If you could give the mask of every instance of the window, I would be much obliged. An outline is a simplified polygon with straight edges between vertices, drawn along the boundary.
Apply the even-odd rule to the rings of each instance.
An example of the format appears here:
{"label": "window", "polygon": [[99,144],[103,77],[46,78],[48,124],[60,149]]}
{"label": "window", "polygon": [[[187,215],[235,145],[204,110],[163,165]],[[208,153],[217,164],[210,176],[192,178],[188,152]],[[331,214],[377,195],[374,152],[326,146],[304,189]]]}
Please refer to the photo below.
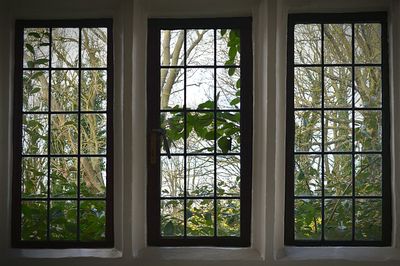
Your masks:
{"label": "window", "polygon": [[100,247],[113,246],[112,181],[113,170],[112,141],[112,20],[57,21],[16,21],[14,124],[13,240],[13,247],[47,247],[51,248],[76,247]]}
{"label": "window", "polygon": [[233,18],[226,19],[150,19],[148,37],[148,216],[148,245],[203,245],[226,246],[250,246],[252,123],[252,77],[251,18]]}
{"label": "window", "polygon": [[289,15],[288,44],[287,111],[286,227],[285,239],[286,245],[349,245],[360,246],[364,245],[379,246],[390,245],[391,241],[390,145],[388,69],[386,13],[362,13],[360,14],[307,14]]}

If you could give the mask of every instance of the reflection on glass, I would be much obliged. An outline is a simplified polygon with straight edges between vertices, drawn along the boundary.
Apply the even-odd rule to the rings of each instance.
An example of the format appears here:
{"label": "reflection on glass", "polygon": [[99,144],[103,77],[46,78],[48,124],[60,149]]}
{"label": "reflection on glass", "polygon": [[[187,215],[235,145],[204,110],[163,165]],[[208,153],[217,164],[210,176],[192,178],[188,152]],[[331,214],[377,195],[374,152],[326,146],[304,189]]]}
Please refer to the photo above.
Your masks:
{"label": "reflection on glass", "polygon": [[367,23],[363,24],[354,24],[355,58],[355,63],[374,63],[378,64],[381,63],[381,24],[375,23]]}
{"label": "reflection on glass", "polygon": [[240,68],[218,68],[217,71],[216,85],[217,105],[217,109],[240,109]]}
{"label": "reflection on glass", "polygon": [[68,70],[61,70],[57,71],[52,71],[51,103],[51,107],[52,111],[74,111],[78,110],[78,83],[79,79],[78,75],[78,71]]}
{"label": "reflection on glass", "polygon": [[240,156],[217,156],[216,166],[217,188],[217,196],[240,196]]}
{"label": "reflection on glass", "polygon": [[186,81],[187,79],[186,88],[186,109],[214,109],[214,69],[204,68],[189,68],[187,71]]}
{"label": "reflection on glass", "polygon": [[191,113],[187,113],[187,141],[186,139],[187,151],[189,153],[208,153],[214,151],[214,116],[212,112],[203,113],[197,112],[193,112]]}
{"label": "reflection on glass", "polygon": [[160,156],[160,164],[161,170],[160,168],[161,182],[161,197],[173,197],[184,196],[184,156],[172,156],[170,159],[166,156]]}
{"label": "reflection on glass", "polygon": [[49,66],[49,28],[25,28],[24,31],[24,43],[23,66],[25,68],[43,68]]}
{"label": "reflection on glass", "polygon": [[321,225],[322,221],[321,208],[321,200],[317,199],[295,199],[295,240],[321,240]]}
{"label": "reflection on glass", "polygon": [[355,67],[355,106],[361,108],[380,108],[382,104],[382,78],[381,67]]}
{"label": "reflection on glass", "polygon": [[325,156],[324,180],[325,186],[325,195],[341,196],[352,195],[352,155],[336,155],[330,154]]}
{"label": "reflection on glass", "polygon": [[184,42],[184,30],[161,30],[160,47],[160,54],[161,56],[160,61],[162,66],[177,66],[183,64],[184,56],[184,48],[183,50]]}
{"label": "reflection on glass", "polygon": [[85,200],[80,202],[80,241],[94,241],[105,240],[105,226],[106,212],[105,210],[106,206],[105,201],[101,200],[95,201]]}
{"label": "reflection on glass", "polygon": [[187,30],[186,35],[186,42],[187,40],[186,49],[186,58],[187,56],[186,63],[188,65],[214,65],[214,30],[210,30],[208,29],[204,30],[198,29],[192,30]]}
{"label": "reflection on glass", "polygon": [[325,81],[324,82],[325,86],[324,91],[324,95],[325,107],[352,107],[352,77],[351,68],[347,67],[326,67],[324,70]]}
{"label": "reflection on glass", "polygon": [[217,152],[226,153],[236,152],[240,152],[240,112],[217,112]]}
{"label": "reflection on glass", "polygon": [[296,24],[294,30],[294,64],[316,64],[321,63],[321,24]]}
{"label": "reflection on glass", "polygon": [[50,158],[50,179],[51,177],[50,192],[52,197],[76,197],[77,193],[77,181],[78,177],[77,168],[77,158],[61,157],[57,158]]}
{"label": "reflection on glass", "polygon": [[[169,142],[170,153],[182,153],[184,150],[184,117],[183,113],[176,113],[164,112],[160,114],[161,128],[166,130],[166,135]],[[166,148],[164,146],[164,142],[160,143],[161,148],[161,152],[166,152]]]}
{"label": "reflection on glass", "polygon": [[382,151],[382,115],[381,111],[355,111],[355,143],[357,151]]}
{"label": "reflection on glass", "polygon": [[188,196],[213,196],[214,190],[214,156],[187,156],[186,179],[186,190]]}
{"label": "reflection on glass", "polygon": [[52,35],[52,67],[63,68],[67,68],[78,67],[79,57],[79,28],[52,28]]}
{"label": "reflection on glass", "polygon": [[81,42],[82,48],[82,67],[107,67],[107,28],[83,28],[81,32],[82,36],[82,44]]}
{"label": "reflection on glass", "polygon": [[217,51],[216,57],[217,59],[217,65],[240,65],[240,30],[236,29],[217,29],[216,33]]}
{"label": "reflection on glass", "polygon": [[160,100],[160,110],[171,109],[176,109],[183,108],[184,104],[184,72],[183,68],[162,68],[160,71],[161,74],[160,79],[161,85],[160,83],[161,88],[160,93],[161,91]]}
{"label": "reflection on glass", "polygon": [[107,142],[106,135],[107,130],[106,126],[107,122],[106,120],[107,118],[105,114],[81,114],[81,153],[86,154],[106,154],[106,146]]}
{"label": "reflection on glass", "polygon": [[67,201],[51,201],[50,208],[50,240],[76,240],[77,234],[77,202],[69,200]]}
{"label": "reflection on glass", "polygon": [[325,127],[325,132],[324,136],[325,140],[325,151],[352,151],[352,111],[325,111],[325,121],[324,119]]}
{"label": "reflection on glass", "polygon": [[352,200],[346,199],[330,199],[325,201],[325,210],[324,214],[325,228],[325,240],[352,240]]}
{"label": "reflection on glass", "polygon": [[324,59],[325,63],[339,64],[342,63],[352,63],[352,28],[351,24],[324,24]]}
{"label": "reflection on glass", "polygon": [[47,158],[43,157],[22,157],[22,175],[21,194],[23,198],[34,197],[36,198],[41,197],[47,197]]}
{"label": "reflection on glass", "polygon": [[78,115],[74,114],[51,114],[51,154],[77,154],[78,150],[77,148],[78,138]]}
{"label": "reflection on glass", "polygon": [[80,178],[81,184],[80,191],[82,197],[105,197],[106,189],[106,170],[107,162],[105,157],[81,157],[80,162]]}
{"label": "reflection on glass", "polygon": [[226,200],[217,200],[217,236],[229,236],[240,237],[240,200],[236,199],[230,199]]}
{"label": "reflection on glass", "polygon": [[23,118],[22,127],[23,130],[22,135],[22,153],[26,155],[29,154],[35,155],[40,154],[46,154],[48,146],[47,142],[48,140],[48,115],[30,114],[27,115],[23,115],[22,120]]}
{"label": "reflection on glass", "polygon": [[355,206],[355,211],[356,215],[355,220],[355,240],[363,240],[378,241],[382,240],[382,199],[356,199]]}
{"label": "reflection on glass", "polygon": [[321,149],[322,134],[321,129],[321,113],[318,111],[295,111],[295,151],[320,151]]}
{"label": "reflection on glass", "polygon": [[295,178],[295,196],[314,196],[321,195],[321,176],[322,172],[321,167],[321,155],[295,155],[295,170],[294,174]]}
{"label": "reflection on glass", "polygon": [[23,71],[23,111],[48,111],[48,98],[49,80],[48,71]]}
{"label": "reflection on glass", "polygon": [[47,203],[44,201],[22,201],[21,206],[21,240],[46,240],[47,234]]}
{"label": "reflection on glass", "polygon": [[380,196],[382,193],[382,156],[379,154],[356,154],[355,157],[355,192],[357,196]]}
{"label": "reflection on glass", "polygon": [[187,200],[187,207],[186,211],[187,223],[187,236],[214,236],[214,207],[213,200],[209,199],[195,199],[193,200]]}
{"label": "reflection on glass", "polygon": [[87,111],[103,111],[107,109],[107,71],[103,70],[94,70],[92,71],[81,71],[82,75],[81,84],[81,106],[82,110]]}
{"label": "reflection on glass", "polygon": [[294,108],[307,107],[321,107],[321,67],[294,67]]}
{"label": "reflection on glass", "polygon": [[160,208],[161,228],[161,236],[183,236],[184,232],[184,200],[161,200]]}

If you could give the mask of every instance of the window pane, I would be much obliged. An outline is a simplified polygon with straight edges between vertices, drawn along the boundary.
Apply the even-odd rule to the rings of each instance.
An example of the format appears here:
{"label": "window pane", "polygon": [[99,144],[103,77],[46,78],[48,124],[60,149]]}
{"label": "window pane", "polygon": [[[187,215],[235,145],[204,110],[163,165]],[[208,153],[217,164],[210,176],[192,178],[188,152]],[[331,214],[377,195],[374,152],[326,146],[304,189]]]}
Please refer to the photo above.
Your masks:
{"label": "window pane", "polygon": [[346,107],[350,108],[352,105],[352,72],[351,68],[345,67],[326,67],[324,70],[325,81],[324,99],[326,108],[333,107]]}
{"label": "window pane", "polygon": [[317,155],[295,155],[295,170],[294,174],[295,178],[295,196],[316,196],[321,195],[321,179],[322,173],[321,166],[321,156]]}
{"label": "window pane", "polygon": [[78,142],[78,115],[74,114],[51,114],[51,154],[77,154],[78,150],[77,148]]}
{"label": "window pane", "polygon": [[226,200],[217,200],[217,236],[233,236],[237,237],[240,236],[240,200],[236,199],[230,199]]}
{"label": "window pane", "polygon": [[[184,117],[183,113],[164,112],[160,114],[161,128],[166,130],[166,135],[169,142],[170,153],[182,153],[184,150]],[[166,152],[163,141],[161,141],[161,152]]]}
{"label": "window pane", "polygon": [[217,156],[216,174],[217,180],[217,192],[218,196],[240,196],[240,156]]}
{"label": "window pane", "polygon": [[294,64],[316,64],[321,63],[321,24],[297,24],[294,28]]}
{"label": "window pane", "polygon": [[106,187],[106,171],[107,161],[105,157],[81,157],[80,162],[80,175],[81,187],[80,189],[82,197],[92,197],[90,198],[99,197],[105,197]]}
{"label": "window pane", "polygon": [[216,87],[217,105],[217,109],[240,109],[240,68],[218,68],[217,71]]}
{"label": "window pane", "polygon": [[162,66],[175,66],[182,65],[184,60],[184,40],[185,36],[183,30],[161,30],[160,51],[161,56],[160,61]]}
{"label": "window pane", "polygon": [[355,111],[355,143],[357,151],[381,151],[382,147],[382,116],[381,111]]}
{"label": "window pane", "polygon": [[49,28],[26,28],[24,31],[24,46],[23,67],[34,68],[41,68],[48,67],[49,63]]}
{"label": "window pane", "polygon": [[74,71],[70,70],[66,71],[62,70],[63,71],[52,71],[51,103],[51,107],[52,111],[74,111],[78,110],[78,84],[79,82],[78,71]]}
{"label": "window pane", "polygon": [[186,211],[187,223],[187,236],[214,236],[214,207],[213,200],[207,199],[196,199],[194,200],[187,200],[187,207]]}
{"label": "window pane", "polygon": [[83,28],[81,32],[82,36],[82,67],[107,67],[107,28]]}
{"label": "window pane", "polygon": [[85,111],[101,111],[107,109],[107,71],[99,70],[94,70],[92,71],[82,71],[81,82],[81,109]]}
{"label": "window pane", "polygon": [[37,198],[42,197],[47,197],[47,157],[23,157],[22,160],[22,177],[21,192],[23,198],[33,197]]}
{"label": "window pane", "polygon": [[49,80],[48,71],[23,71],[23,111],[48,111],[48,100]]}
{"label": "window pane", "polygon": [[[171,109],[178,109],[183,108],[184,104],[184,68],[163,68],[159,71],[161,72],[160,82],[161,82],[160,86],[161,90],[160,101],[160,110]],[[191,95],[188,95],[190,99]],[[195,91],[192,92],[197,92],[197,90]]]}
{"label": "window pane", "polygon": [[217,112],[217,152],[226,153],[236,152],[239,153],[240,151],[240,112]]}
{"label": "window pane", "polygon": [[358,63],[377,63],[377,64],[381,63],[381,24],[369,23],[363,24],[355,24],[354,26],[355,34],[354,32],[355,44],[355,62]]}
{"label": "window pane", "polygon": [[186,39],[187,42],[186,47],[186,58],[187,56],[186,63],[188,65],[214,65],[214,31],[210,29],[199,30],[187,30],[187,34]]}
{"label": "window pane", "polygon": [[325,140],[325,151],[338,151],[343,152],[352,150],[352,111],[325,111],[325,133],[326,131]]}
{"label": "window pane", "polygon": [[52,28],[52,67],[69,68],[78,67],[79,59],[79,28]]}
{"label": "window pane", "polygon": [[22,201],[21,206],[21,240],[46,240],[47,234],[47,203],[44,201]]}
{"label": "window pane", "polygon": [[352,28],[351,24],[324,24],[324,63],[334,63],[332,64],[349,63],[349,65],[352,61]]}
{"label": "window pane", "polygon": [[187,73],[186,80],[187,78],[186,89],[186,109],[214,109],[214,69],[198,68],[187,68]]}
{"label": "window pane", "polygon": [[200,197],[209,196],[213,196],[214,192],[214,156],[188,156],[186,160],[187,160],[186,174],[187,181],[186,185],[187,189],[187,196],[193,196]]}
{"label": "window pane", "polygon": [[217,59],[217,65],[240,65],[240,30],[236,29],[219,29],[216,31],[217,53],[216,55]]}
{"label": "window pane", "polygon": [[324,170],[325,172],[324,176],[325,190],[325,195],[340,196],[352,195],[352,155],[335,155],[331,154],[329,155],[325,155],[325,166]]}
{"label": "window pane", "polygon": [[161,197],[175,197],[179,196],[180,197],[184,196],[184,156],[172,156],[170,159],[166,156],[161,156],[160,162],[161,168],[161,173],[160,171],[161,179]]}
{"label": "window pane", "polygon": [[356,199],[355,208],[356,217],[355,232],[355,240],[371,240],[378,241],[382,240],[382,200],[372,199]]}
{"label": "window pane", "polygon": [[214,116],[212,112],[203,113],[195,112],[187,113],[187,141],[186,139],[187,151],[189,153],[208,153],[214,151]]}
{"label": "window pane", "polygon": [[321,199],[296,199],[295,202],[295,240],[321,240],[321,225],[322,221],[321,210]]}
{"label": "window pane", "polygon": [[51,197],[77,197],[77,185],[78,175],[77,170],[78,172],[77,158],[63,157],[58,158],[50,158],[50,169],[51,173],[50,176],[51,180],[50,189]]}
{"label": "window pane", "polygon": [[325,223],[325,240],[352,240],[352,200],[344,199],[330,199],[325,201],[325,213],[324,217]]}
{"label": "window pane", "polygon": [[382,78],[381,67],[355,67],[355,106],[362,108],[380,108],[382,104]]}
{"label": "window pane", "polygon": [[93,155],[102,154],[106,153],[107,140],[106,136],[107,128],[107,116],[104,114],[81,114],[81,153],[86,154],[95,154]]}
{"label": "window pane", "polygon": [[96,241],[105,239],[105,221],[106,215],[105,211],[106,207],[105,201],[101,200],[102,201],[93,201],[85,200],[80,202],[80,241]]}
{"label": "window pane", "polygon": [[295,111],[295,151],[320,151],[321,149],[322,134],[321,129],[321,113],[318,111]]}
{"label": "window pane", "polygon": [[51,201],[50,212],[50,239],[55,240],[76,240],[77,236],[77,202],[69,200],[67,201]]}
{"label": "window pane", "polygon": [[23,154],[30,154],[34,155],[41,154],[47,154],[48,128],[48,115],[30,114],[28,115],[23,115],[23,125],[22,123],[23,130],[22,135],[23,135],[22,139],[23,147]]}
{"label": "window pane", "polygon": [[355,191],[357,196],[380,196],[382,193],[382,156],[379,154],[359,154],[355,156]]}
{"label": "window pane", "polygon": [[183,236],[184,232],[184,200],[161,200],[161,236]]}
{"label": "window pane", "polygon": [[309,107],[321,107],[321,67],[295,67],[294,78],[294,108]]}

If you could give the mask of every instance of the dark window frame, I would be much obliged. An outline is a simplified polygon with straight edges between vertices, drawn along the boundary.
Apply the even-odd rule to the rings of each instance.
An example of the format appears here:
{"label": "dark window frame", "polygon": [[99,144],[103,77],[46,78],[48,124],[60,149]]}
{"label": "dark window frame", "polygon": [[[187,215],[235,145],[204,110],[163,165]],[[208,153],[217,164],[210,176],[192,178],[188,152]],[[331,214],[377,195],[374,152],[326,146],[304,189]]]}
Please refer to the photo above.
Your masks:
{"label": "dark window frame", "polygon": [[[249,16],[244,18],[221,18],[199,19],[148,19],[147,80],[147,160],[147,229],[148,245],[153,246],[250,246],[251,212],[252,145],[252,92],[253,88],[252,79],[252,35],[251,26],[252,20]],[[241,176],[240,199],[241,206],[240,217],[240,237],[220,237],[216,236],[204,237],[162,237],[160,229],[160,140],[157,136],[152,144],[152,130],[160,127],[160,108],[159,104],[160,86],[160,31],[164,29],[221,29],[239,29],[241,36],[241,61],[240,65],[241,73],[241,116],[240,120],[241,140]],[[152,163],[152,158],[155,154],[156,161]],[[211,197],[215,200],[218,196]]]}
{"label": "dark window frame", "polygon": [[[13,248],[102,248],[114,246],[114,238],[113,173],[113,103],[114,85],[113,78],[114,73],[113,60],[113,20],[110,18],[102,19],[82,19],[60,20],[16,20],[15,27],[15,50],[14,83],[13,132],[13,171],[12,194],[12,217],[11,244]],[[22,177],[21,173],[22,151],[22,128],[23,82],[22,80],[24,67],[23,62],[24,28],[36,28],[34,27],[61,28],[96,28],[98,27],[107,28],[107,66],[103,68],[86,68],[79,66],[75,68],[64,68],[67,70],[87,70],[97,70],[95,69],[107,70],[107,107],[106,111],[81,111],[79,106],[78,111],[73,111],[51,112],[50,110],[42,112],[49,115],[53,113],[72,113],[80,115],[86,113],[101,113],[107,115],[107,144],[106,153],[100,156],[107,158],[106,181],[106,196],[98,199],[104,200],[106,205],[105,210],[106,214],[105,225],[105,240],[94,241],[66,240],[49,240],[49,207],[47,209],[47,240],[41,241],[29,241],[21,240],[21,183]],[[81,199],[78,193],[77,197],[71,199],[77,201],[78,205],[77,209],[78,213],[77,233],[79,237],[79,203]],[[62,69],[60,68],[51,68],[51,61],[48,66],[44,68],[40,68],[41,70]],[[81,153],[73,156],[78,158],[87,156]],[[51,200],[48,193],[46,199],[48,206]],[[59,156],[54,156],[47,153],[47,158],[53,158]],[[80,79],[79,77],[79,91],[81,90]],[[79,193],[80,180],[77,183]],[[60,200],[69,200],[69,198],[60,198]],[[79,39],[81,42],[81,32]]]}
{"label": "dark window frame", "polygon": [[[287,90],[286,115],[287,119],[286,124],[286,152],[285,219],[285,245],[304,246],[390,246],[392,234],[391,191],[391,183],[390,140],[391,136],[390,127],[390,102],[388,56],[388,45],[387,16],[387,12],[367,12],[365,13],[319,13],[289,14],[288,19],[287,60]],[[349,198],[353,200],[353,214],[352,240],[346,241],[341,241],[325,240],[323,237],[323,220],[322,223],[322,240],[295,240],[294,207],[294,201],[295,197],[294,192],[294,142],[295,136],[294,109],[294,28],[296,24],[323,24],[327,23],[336,23],[340,24],[349,23],[354,25],[354,23],[381,23],[381,42],[382,40],[381,53],[382,57],[380,65],[382,69],[382,105],[381,109],[382,115],[382,160],[382,241],[354,240],[355,231],[354,219],[354,199],[360,197],[354,196],[354,191]],[[354,43],[352,47],[353,53],[353,63],[344,65],[351,67],[358,65],[354,63]],[[323,155],[327,153],[323,147],[319,154]],[[327,109],[322,106],[321,108],[314,108],[322,111]],[[354,185],[354,162],[352,178]],[[346,153],[354,155],[357,152],[353,151]],[[328,64],[321,62],[318,66],[323,66]],[[357,109],[353,105],[350,109],[353,111]],[[316,198],[326,198],[322,195]],[[354,81],[351,89],[354,90]],[[341,154],[347,152],[335,152]],[[323,75],[321,81],[324,82]],[[353,134],[354,132],[354,122],[353,124]],[[324,40],[322,35],[322,44]],[[339,110],[342,108],[334,108]]]}

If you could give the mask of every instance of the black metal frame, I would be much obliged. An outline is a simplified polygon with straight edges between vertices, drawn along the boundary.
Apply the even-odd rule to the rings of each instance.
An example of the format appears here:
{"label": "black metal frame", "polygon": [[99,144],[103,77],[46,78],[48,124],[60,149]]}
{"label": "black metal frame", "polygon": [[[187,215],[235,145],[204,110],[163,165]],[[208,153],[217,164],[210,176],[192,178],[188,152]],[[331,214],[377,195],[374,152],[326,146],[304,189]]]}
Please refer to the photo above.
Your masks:
{"label": "black metal frame", "polygon": [[[289,14],[288,19],[287,64],[287,103],[286,114],[287,118],[286,127],[286,185],[285,218],[285,245],[310,246],[389,246],[391,243],[392,225],[391,202],[391,192],[390,127],[389,75],[388,66],[388,47],[387,16],[386,12],[368,13],[298,14]],[[324,196],[324,175],[322,169],[322,191],[320,196],[306,197],[300,196],[296,197],[294,193],[294,174],[295,162],[294,158],[295,154],[321,154],[322,166],[323,167],[324,154],[348,154],[353,156],[356,154],[382,154],[382,196],[378,197],[365,196],[355,196],[354,185],[355,180],[354,159],[352,164],[353,172],[352,176],[353,190],[351,196],[338,197]],[[324,77],[323,70],[321,79],[322,85],[322,97],[321,108],[294,108],[294,72],[295,66],[302,66],[294,63],[294,28],[296,24],[311,24],[321,24],[321,32],[322,36],[321,43],[321,64],[312,64],[304,66],[311,67],[315,66],[323,68],[326,66],[344,66],[352,68],[352,91],[353,103],[351,108],[324,108]],[[324,148],[324,137],[322,134],[322,148],[320,152],[294,152],[295,127],[294,114],[296,110],[312,110],[321,111],[323,122],[324,116],[324,110],[343,110],[352,111],[352,137],[353,147],[351,152],[327,152]],[[332,198],[346,198],[351,199],[353,204],[352,217],[352,240],[346,241],[333,241],[324,239],[324,204],[321,205],[322,210],[322,236],[321,240],[295,240],[294,203],[295,198],[312,198],[322,200]],[[352,38],[352,63],[348,64],[324,64],[323,56],[324,42],[324,30],[323,24],[332,23],[340,24],[347,23],[352,24],[352,31],[355,23],[377,23],[381,24],[381,64],[356,64],[354,61],[354,35]],[[354,146],[354,110],[378,110],[382,111],[382,152],[356,152]],[[359,66],[380,66],[382,70],[382,108],[356,108],[354,105],[354,92],[355,88],[354,79],[354,67]],[[382,241],[355,240],[355,198],[377,198],[382,199]],[[322,131],[324,133],[324,126],[322,122]]]}
{"label": "black metal frame", "polygon": [[[112,19],[85,19],[81,20],[17,20],[15,26],[15,63],[14,84],[15,88],[14,95],[14,123],[13,130],[14,134],[13,145],[13,192],[12,205],[13,209],[12,218],[12,247],[17,248],[89,248],[110,247],[114,247],[113,210],[113,27],[113,23]],[[23,83],[22,79],[24,70],[45,70],[49,71],[49,95],[51,95],[51,70],[77,70],[79,73],[78,90],[80,96],[81,86],[81,71],[88,70],[103,70],[107,71],[107,107],[106,111],[81,111],[80,101],[82,97],[78,97],[78,111],[51,112],[51,97],[49,99],[49,110],[44,112],[26,112],[22,110],[23,88]],[[78,115],[78,151],[80,148],[80,114],[105,114],[107,117],[107,140],[106,153],[97,155],[76,154],[72,155],[54,155],[50,154],[50,116],[53,114],[74,114]],[[51,29],[59,27],[66,28],[79,28],[79,67],[73,68],[51,68],[51,49],[50,51],[49,66],[44,68],[23,68],[24,28],[44,27],[50,28],[49,47],[51,47]],[[50,185],[50,158],[56,158],[59,157],[73,157],[78,159],[78,166],[77,197],[73,198],[51,198],[49,189]],[[66,241],[50,239],[50,227],[49,229],[50,213],[49,208],[50,202],[56,200],[73,200],[77,201],[77,240]],[[47,167],[48,167],[47,198],[29,198],[23,199],[21,193],[21,163],[23,157],[43,157],[48,158]],[[106,183],[106,195],[102,198],[81,198],[80,193],[80,166],[79,159],[82,157],[93,157],[106,158],[107,162],[106,171],[107,178]],[[43,114],[48,115],[49,120],[48,133],[48,150],[47,154],[41,155],[22,155],[22,120],[23,114]],[[81,67],[81,28],[103,27],[107,29],[107,66],[103,68],[85,68]],[[97,241],[83,241],[79,240],[80,228],[79,218],[80,208],[80,202],[87,200],[100,200],[105,201],[106,209],[105,232],[105,240]],[[47,240],[41,241],[29,241],[21,240],[21,205],[22,201],[34,201],[39,200],[47,203]]]}
{"label": "black metal frame", "polygon": [[[252,43],[251,18],[213,18],[211,19],[148,19],[147,83],[147,112],[148,122],[147,127],[148,173],[147,206],[148,244],[154,246],[250,246],[251,208],[252,145]],[[228,153],[224,155],[241,155],[241,178],[240,197],[229,197],[229,199],[240,199],[240,237],[218,237],[216,233],[216,199],[225,197],[217,197],[216,193],[211,197],[190,197],[186,195],[178,198],[183,199],[186,209],[186,200],[191,198],[202,199],[210,198],[214,200],[214,236],[206,237],[192,237],[186,236],[186,210],[184,213],[185,233],[183,237],[162,237],[160,230],[160,202],[161,198],[160,169],[160,139],[156,139],[156,160],[152,162],[152,134],[152,130],[160,127],[160,113],[165,111],[174,112],[212,112],[214,116],[214,140],[216,139],[216,114],[221,111],[241,113],[240,123],[241,145],[241,153]],[[189,110],[185,108],[178,110],[160,110],[160,71],[163,67],[160,63],[160,31],[167,29],[178,29],[185,30],[185,35],[187,29],[213,29],[215,34],[217,29],[240,29],[241,43],[241,59],[240,66],[217,66],[215,58],[216,54],[214,50],[214,64],[209,66],[190,66],[190,68],[209,68],[214,69],[214,73],[217,69],[235,67],[240,68],[241,82],[241,108],[237,110],[217,110],[215,102],[213,110]],[[217,153],[216,141],[214,141],[214,153],[200,153],[203,155],[214,156],[214,193],[216,185],[216,156],[224,153]],[[195,155],[197,154],[184,152],[171,155],[183,155],[185,159],[187,155]],[[214,74],[214,96],[215,96],[215,79]],[[186,65],[178,67],[186,69]],[[169,196],[165,199],[175,199]],[[186,135],[186,121],[185,123],[185,137]],[[184,44],[186,47],[186,34]],[[214,48],[216,40],[214,35]],[[186,185],[186,172],[184,179]]]}

